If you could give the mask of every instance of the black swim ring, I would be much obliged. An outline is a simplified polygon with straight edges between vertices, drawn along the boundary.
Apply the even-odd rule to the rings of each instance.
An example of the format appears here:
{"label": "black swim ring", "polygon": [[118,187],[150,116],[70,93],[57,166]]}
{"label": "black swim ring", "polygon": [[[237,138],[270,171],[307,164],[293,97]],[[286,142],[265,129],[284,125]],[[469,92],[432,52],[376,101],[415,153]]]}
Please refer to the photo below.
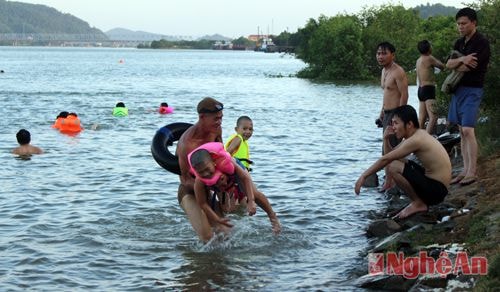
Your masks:
{"label": "black swim ring", "polygon": [[179,122],[180,123],[175,123],[169,124],[159,129],[154,136],[152,142],[151,149],[152,155],[156,162],[162,167],[168,171],[179,175],[181,174],[178,158],[175,154],[169,151],[168,147],[173,145],[174,142],[179,140],[181,136],[192,124]]}
{"label": "black swim ring", "polygon": [[453,133],[451,134],[450,134],[438,137],[438,140],[449,153],[455,145],[461,142],[461,138],[459,133]]}

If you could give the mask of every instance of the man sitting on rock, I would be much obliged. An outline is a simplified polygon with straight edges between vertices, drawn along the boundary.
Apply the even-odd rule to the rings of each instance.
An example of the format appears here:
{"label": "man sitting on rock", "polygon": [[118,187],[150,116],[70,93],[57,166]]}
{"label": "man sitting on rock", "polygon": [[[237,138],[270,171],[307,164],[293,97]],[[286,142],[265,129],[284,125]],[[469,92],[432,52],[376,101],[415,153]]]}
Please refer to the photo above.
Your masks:
{"label": "man sitting on rock", "polygon": [[[398,139],[405,139],[393,149],[389,143],[383,143],[390,149],[384,149],[385,154],[372,165],[360,176],[355,185],[355,193],[359,194],[365,179],[388,165],[387,170],[390,176],[394,178],[396,185],[406,193],[412,202],[398,213],[395,218],[405,218],[418,212],[428,211],[428,206],[442,202],[447,194],[451,178],[451,165],[449,157],[445,149],[439,141],[425,131],[419,128],[419,123],[415,109],[408,104],[395,109],[391,124],[384,133],[384,139],[388,139],[390,135],[395,134]],[[412,153],[422,162],[422,166],[413,161],[404,158]]]}

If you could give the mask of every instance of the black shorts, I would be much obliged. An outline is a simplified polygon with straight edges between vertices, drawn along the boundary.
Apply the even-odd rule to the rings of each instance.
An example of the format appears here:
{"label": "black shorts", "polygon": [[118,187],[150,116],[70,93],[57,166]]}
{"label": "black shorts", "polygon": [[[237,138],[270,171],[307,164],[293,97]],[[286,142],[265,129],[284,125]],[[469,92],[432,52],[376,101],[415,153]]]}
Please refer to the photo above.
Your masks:
{"label": "black shorts", "polygon": [[436,95],[436,90],[434,85],[426,85],[418,88],[418,97],[419,101],[423,102],[430,99],[435,99]]}
{"label": "black shorts", "polygon": [[404,167],[403,173],[403,177],[408,181],[415,191],[417,195],[425,204],[429,206],[438,204],[442,202],[448,193],[447,187],[442,183],[429,177],[425,176],[425,169],[413,161],[408,160]]}

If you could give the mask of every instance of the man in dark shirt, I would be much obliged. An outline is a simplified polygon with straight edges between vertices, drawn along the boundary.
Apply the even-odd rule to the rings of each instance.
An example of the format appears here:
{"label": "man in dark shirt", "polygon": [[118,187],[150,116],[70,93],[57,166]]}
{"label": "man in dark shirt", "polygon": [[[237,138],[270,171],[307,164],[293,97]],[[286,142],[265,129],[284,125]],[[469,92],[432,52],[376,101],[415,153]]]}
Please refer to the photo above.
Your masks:
{"label": "man in dark shirt", "polygon": [[484,82],[490,55],[490,50],[489,41],[481,34],[476,30],[477,24],[477,18],[476,11],[470,8],[463,8],[457,12],[456,17],[457,26],[461,37],[455,42],[454,49],[463,54],[463,56],[458,58],[448,60],[446,64],[447,68],[453,69],[464,72],[464,75],[460,81],[452,97],[449,110],[448,119],[450,123],[458,124],[461,136],[461,150],[464,166],[462,172],[451,181],[452,184],[457,183],[461,185],[467,185],[476,182],[476,168],[478,147],[474,129],[477,121],[480,103],[482,98]]}

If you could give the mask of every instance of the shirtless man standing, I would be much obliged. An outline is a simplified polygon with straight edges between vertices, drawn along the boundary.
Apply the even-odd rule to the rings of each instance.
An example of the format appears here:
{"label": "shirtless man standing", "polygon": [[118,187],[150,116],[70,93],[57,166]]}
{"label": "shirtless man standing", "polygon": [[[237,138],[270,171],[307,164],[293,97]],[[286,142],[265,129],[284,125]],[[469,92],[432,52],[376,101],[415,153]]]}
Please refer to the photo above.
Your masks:
{"label": "shirtless man standing", "polygon": [[[360,189],[367,177],[387,166],[388,173],[394,180],[397,186],[403,190],[411,199],[411,203],[398,213],[395,217],[405,218],[415,213],[429,210],[428,206],[437,204],[443,201],[448,192],[448,188],[451,178],[451,165],[448,154],[445,149],[439,141],[430,135],[424,130],[419,128],[417,115],[415,109],[409,105],[404,105],[393,110],[392,126],[388,127],[384,134],[384,140],[388,139],[390,135],[395,134],[398,139],[403,139],[403,141],[393,149],[387,149],[386,153],[366,170],[359,178],[356,183],[354,189],[356,194],[360,194]],[[412,153],[414,153],[423,166],[403,158]],[[389,143],[385,143],[386,147],[391,147]]]}
{"label": "shirtless man standing", "polygon": [[34,146],[30,144],[31,140],[31,136],[30,132],[24,129],[22,129],[17,132],[16,136],[17,140],[20,145],[12,150],[12,153],[16,155],[25,156],[29,156],[33,154],[42,154],[43,152],[41,148]]}
{"label": "shirtless man standing", "polygon": [[185,132],[183,134],[177,144],[176,154],[178,157],[181,173],[180,178],[180,184],[178,190],[178,202],[186,214],[193,228],[201,240],[205,242],[211,239],[212,235],[212,228],[205,213],[202,210],[196,200],[194,189],[195,178],[189,172],[190,169],[187,158],[188,153],[205,143],[210,142],[222,142],[222,130],[221,126],[223,114],[223,104],[213,98],[207,97],[198,103],[197,109],[198,115],[198,121]]}
{"label": "shirtless man standing", "polygon": [[[381,110],[379,116],[379,120],[382,121],[383,131],[384,133],[387,126],[390,125],[392,118],[394,109],[400,106],[407,104],[408,98],[408,82],[407,77],[403,68],[394,62],[396,49],[390,42],[382,42],[377,47],[376,57],[379,64],[383,67],[381,75],[381,86],[383,90],[383,101]],[[400,142],[393,135],[389,140],[383,139],[383,154],[386,154],[385,150],[387,142],[390,142],[392,147],[396,146]],[[383,192],[393,187],[393,183],[389,176],[386,174],[386,180],[380,191]]]}
{"label": "shirtless man standing", "polygon": [[[434,105],[436,94],[436,85],[434,73],[434,68],[436,67],[442,70],[444,69],[444,64],[437,59],[431,54],[432,50],[430,42],[426,40],[423,40],[418,43],[417,47],[421,55],[416,62],[416,70],[419,86],[418,90],[419,108],[419,123],[421,128],[426,130],[429,134],[433,134],[437,119],[437,116],[435,112]],[[425,126],[425,122],[428,115],[429,121],[426,128]]]}

